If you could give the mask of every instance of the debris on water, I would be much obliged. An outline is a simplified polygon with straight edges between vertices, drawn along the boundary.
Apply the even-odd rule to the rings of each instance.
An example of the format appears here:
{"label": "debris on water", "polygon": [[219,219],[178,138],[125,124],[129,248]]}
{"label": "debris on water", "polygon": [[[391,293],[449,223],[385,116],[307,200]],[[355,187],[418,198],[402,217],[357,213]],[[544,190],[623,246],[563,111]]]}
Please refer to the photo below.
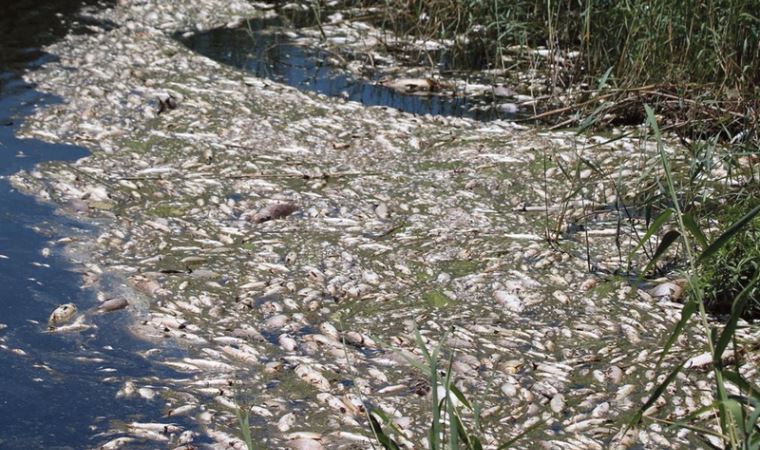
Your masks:
{"label": "debris on water", "polygon": [[67,323],[77,314],[78,310],[75,304],[71,303],[67,303],[59,306],[52,312],[48,320],[48,329],[52,330],[61,326],[62,325]]}
{"label": "debris on water", "polygon": [[136,439],[131,437],[118,437],[107,442],[103,444],[98,448],[101,450],[118,450],[124,448],[132,443],[136,441]]}
{"label": "debris on water", "polygon": [[177,100],[172,94],[165,95],[167,96],[158,97],[159,107],[157,115],[163,114],[162,113],[176,109],[178,105]]}
{"label": "debris on water", "polygon": [[296,204],[292,202],[278,202],[270,204],[252,216],[252,221],[256,223],[260,223],[285,217],[286,217],[299,209]]}
{"label": "debris on water", "polygon": [[441,88],[441,84],[435,80],[427,78],[419,79],[413,79],[404,78],[400,79],[388,80],[383,82],[384,85],[393,89],[404,93],[427,94],[437,91]]}
{"label": "debris on water", "polygon": [[86,330],[95,326],[87,323],[84,315],[79,315],[73,322],[69,323],[65,323],[60,325],[54,326],[49,326],[48,329],[49,332],[57,333],[61,333],[76,332]]}
{"label": "debris on water", "polygon": [[667,281],[659,284],[649,291],[650,295],[656,299],[661,300],[674,302],[680,300],[683,294],[683,281],[677,281],[675,282]]}
{"label": "debris on water", "polygon": [[97,307],[98,311],[106,313],[115,311],[123,309],[127,307],[129,303],[126,299],[122,298],[118,298],[114,299],[110,299],[103,302]]}

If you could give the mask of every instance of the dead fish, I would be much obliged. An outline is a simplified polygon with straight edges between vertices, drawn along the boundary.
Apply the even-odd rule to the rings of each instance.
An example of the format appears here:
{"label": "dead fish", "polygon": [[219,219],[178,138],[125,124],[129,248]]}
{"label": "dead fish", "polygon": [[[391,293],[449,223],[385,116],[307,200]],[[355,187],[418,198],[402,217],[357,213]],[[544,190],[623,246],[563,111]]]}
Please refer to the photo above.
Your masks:
{"label": "dead fish", "polygon": [[295,367],[295,372],[298,377],[322,391],[329,391],[330,387],[330,383],[320,372],[305,364],[300,364]]}
{"label": "dead fish", "polygon": [[59,306],[52,312],[49,318],[48,323],[48,329],[52,330],[65,323],[71,320],[77,312],[77,308],[75,304],[71,303],[67,303]]}
{"label": "dead fish", "polygon": [[231,372],[237,370],[234,366],[218,361],[211,360],[207,359],[195,358],[184,358],[183,361],[188,364],[204,369],[215,371]]}
{"label": "dead fish", "polygon": [[191,404],[181,406],[177,407],[170,410],[166,413],[166,417],[182,416],[187,415],[196,409],[199,405]]}
{"label": "dead fish", "polygon": [[295,350],[297,346],[297,342],[291,337],[286,334],[279,335],[278,341],[281,347],[287,352],[291,352]]}
{"label": "dead fish", "polygon": [[176,109],[178,105],[176,98],[171,94],[166,97],[159,97],[158,99],[159,105],[159,109],[156,115],[160,115],[164,112]]}
{"label": "dead fish", "polygon": [[348,343],[357,347],[365,347],[374,348],[378,345],[369,337],[363,334],[359,333],[355,331],[350,331],[345,334],[345,338]]}
{"label": "dead fish", "polygon": [[375,207],[374,211],[378,218],[383,219],[383,220],[388,218],[389,216],[389,212],[387,204],[383,203],[380,203]]}
{"label": "dead fish", "polygon": [[293,440],[302,439],[317,440],[317,441],[322,439],[322,435],[316,432],[302,431],[296,431],[284,436],[288,440]]}
{"label": "dead fish", "polygon": [[85,316],[81,315],[75,319],[75,321],[69,324],[58,326],[57,327],[53,326],[49,327],[48,330],[49,332],[62,333],[80,331],[93,327],[95,325],[90,325],[85,323]]}
{"label": "dead fish", "polygon": [[293,450],[321,450],[324,448],[321,443],[317,441],[312,439],[303,438],[299,439],[292,440],[287,443],[287,447]]}
{"label": "dead fish", "polygon": [[134,395],[136,391],[136,387],[132,381],[126,381],[121,389],[120,388],[116,395],[116,398],[129,398]]}
{"label": "dead fish", "polygon": [[369,437],[358,434],[345,431],[337,431],[333,434],[340,438],[355,442],[362,442],[366,444],[371,444],[372,440]]}
{"label": "dead fish", "polygon": [[137,390],[137,392],[140,397],[149,401],[154,399],[156,397],[156,393],[153,389],[146,387],[142,387]]}
{"label": "dead fish", "polygon": [[565,400],[563,395],[561,394],[557,394],[551,399],[550,404],[551,410],[558,414],[559,414],[564,410],[565,406]]}
{"label": "dead fish", "polygon": [[104,313],[112,312],[126,308],[128,305],[128,300],[121,298],[116,299],[111,299],[104,302],[100,304],[97,308],[99,312]]}
{"label": "dead fish", "polygon": [[503,306],[508,310],[513,312],[518,313],[522,312],[524,308],[524,303],[517,295],[501,290],[494,292],[494,297],[497,303]]}
{"label": "dead fish", "polygon": [[674,301],[678,301],[682,297],[683,293],[682,280],[678,280],[675,282],[665,282],[658,285],[649,291],[649,294],[657,300]]}
{"label": "dead fish", "polygon": [[317,399],[321,402],[326,404],[337,411],[343,414],[350,412],[349,406],[342,401],[338,398],[326,392],[321,393],[317,394]]}
{"label": "dead fish", "polygon": [[97,447],[101,450],[116,450],[121,448],[135,441],[135,439],[130,437],[120,437],[107,442],[99,447]]}
{"label": "dead fish", "polygon": [[278,429],[283,433],[288,431],[295,425],[296,419],[295,414],[291,412],[284,415],[278,420],[277,425]]}
{"label": "dead fish", "polygon": [[185,430],[187,431],[182,432],[179,438],[178,442],[184,446],[179,448],[183,450],[188,450],[194,447],[187,445],[193,442],[196,436],[196,433],[190,430]]}
{"label": "dead fish", "polygon": [[152,423],[145,423],[133,422],[128,424],[128,427],[132,430],[136,429],[143,430],[165,434],[171,434],[176,433],[182,431],[180,427],[174,424]]}
{"label": "dead fish", "polygon": [[258,361],[258,352],[253,348],[249,346],[241,343],[239,348],[235,348],[230,346],[226,346],[222,347],[222,352],[226,353],[232,357],[248,364],[256,364]]}
{"label": "dead fish", "polygon": [[298,210],[298,206],[292,202],[280,202],[276,203],[271,203],[252,216],[251,220],[256,223],[260,223],[281,218],[286,217]]}
{"label": "dead fish", "polygon": [[401,79],[389,80],[382,83],[385,86],[394,90],[405,93],[430,93],[441,89],[442,85],[435,80],[427,78],[399,78]]}

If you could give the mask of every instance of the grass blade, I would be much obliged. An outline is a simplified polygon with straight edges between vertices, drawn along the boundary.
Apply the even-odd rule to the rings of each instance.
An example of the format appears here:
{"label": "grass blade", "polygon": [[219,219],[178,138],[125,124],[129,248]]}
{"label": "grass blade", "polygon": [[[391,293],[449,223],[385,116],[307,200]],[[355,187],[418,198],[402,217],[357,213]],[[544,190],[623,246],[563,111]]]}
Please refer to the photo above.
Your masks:
{"label": "grass blade", "polygon": [[430,450],[436,450],[440,448],[441,440],[441,426],[438,390],[437,357],[440,349],[440,345],[434,350],[432,356],[427,349],[420,333],[418,329],[415,329],[415,339],[426,360],[429,371],[428,375],[431,387],[432,407],[432,421],[429,433]]}
{"label": "grass blade", "polygon": [[672,429],[679,428],[686,424],[690,421],[697,418],[701,415],[705,413],[718,410],[720,406],[720,402],[716,400],[711,403],[696,410],[684,417],[680,420],[673,423],[668,427]]}
{"label": "grass blade", "polygon": [[415,328],[415,340],[418,347],[420,349],[424,356],[427,364],[430,365],[431,358],[431,354],[428,351],[426,346],[425,345],[421,335],[418,329]]}
{"label": "grass blade", "polygon": [[400,450],[400,448],[396,442],[392,439],[384,432],[380,423],[373,415],[377,412],[373,409],[372,414],[369,414],[370,424],[372,430],[380,444],[382,445],[385,450]]}
{"label": "grass blade", "polygon": [[458,440],[460,435],[464,430],[460,428],[461,423],[455,413],[453,403],[450,398],[448,392],[445,401],[446,405],[447,413],[449,417],[449,426],[450,430],[449,437],[449,450],[458,450],[459,446]]}
{"label": "grass blade", "polygon": [[760,212],[760,205],[758,205],[733,224],[723,233],[705,249],[699,257],[697,262],[700,263],[707,259],[717,252],[721,248],[735,235]]}
{"label": "grass blade", "polygon": [[[662,419],[653,418],[655,421],[668,424],[671,427],[677,427],[687,429],[702,434],[714,436],[719,438],[725,441],[726,437],[722,434],[714,430],[708,428],[700,427],[683,422],[674,422]],[[720,408],[720,401],[716,401],[717,407]]]}
{"label": "grass blade", "polygon": [[248,450],[254,450],[250,428],[249,415],[248,411],[243,409],[242,407],[238,407],[235,412],[237,417],[242,439],[245,443]]}
{"label": "grass blade", "polygon": [[[449,450],[457,450],[459,445],[458,441],[459,436],[464,429],[460,429],[461,423],[456,420],[454,403],[451,397],[451,391],[450,391],[453,360],[453,353],[449,359],[443,386],[445,395],[443,401],[449,421]],[[437,390],[437,386],[432,388]]]}
{"label": "grass blade", "polygon": [[627,425],[625,431],[636,425],[640,422],[645,411],[654,404],[657,400],[665,391],[668,386],[676,377],[681,370],[686,361],[684,360],[673,369],[663,382],[657,387],[644,404],[639,409],[632,419]]}
{"label": "grass blade", "polygon": [[544,419],[530,426],[511,439],[503,443],[497,447],[497,450],[505,450],[510,448],[518,441],[530,433],[534,431],[544,425],[548,419]]}
{"label": "grass blade", "polygon": [[744,392],[748,393],[753,399],[760,402],[760,388],[751,383],[744,379],[741,375],[736,372],[730,371],[724,371],[723,374],[725,379],[736,385],[738,387]]}
{"label": "grass blade", "polygon": [[473,407],[469,401],[468,401],[464,395],[455,385],[451,384],[447,387],[461,403],[470,410],[472,411]]}
{"label": "grass blade", "polygon": [[628,260],[629,264],[636,252],[641,249],[650,238],[656,233],[657,233],[664,224],[670,217],[674,211],[671,209],[666,209],[655,219],[637,245],[634,250],[629,253]]}
{"label": "grass blade", "polygon": [[749,294],[754,288],[757,283],[760,279],[760,273],[753,278],[753,279],[740,293],[735,299],[732,308],[731,315],[724,328],[716,344],[713,358],[717,366],[722,358],[723,353],[730,342],[736,331],[738,322],[745,309],[747,304],[751,298]]}
{"label": "grass blade", "polygon": [[683,219],[684,225],[688,230],[695,238],[702,248],[707,248],[708,244],[707,240],[705,236],[698,225],[693,217],[687,213],[683,213]]}
{"label": "grass blade", "polygon": [[654,254],[649,262],[643,271],[644,274],[650,271],[651,269],[657,262],[667,250],[681,235],[680,231],[674,230],[668,230],[662,238]]}
{"label": "grass blade", "polygon": [[597,90],[601,90],[605,87],[610,76],[614,68],[614,66],[610,66],[600,79],[599,78],[598,83]]}
{"label": "grass blade", "polygon": [[672,346],[683,331],[688,322],[697,310],[699,304],[694,300],[689,300],[684,306],[681,313],[681,317],[669,337],[664,346],[657,364],[657,370],[659,370],[661,364],[668,353]]}

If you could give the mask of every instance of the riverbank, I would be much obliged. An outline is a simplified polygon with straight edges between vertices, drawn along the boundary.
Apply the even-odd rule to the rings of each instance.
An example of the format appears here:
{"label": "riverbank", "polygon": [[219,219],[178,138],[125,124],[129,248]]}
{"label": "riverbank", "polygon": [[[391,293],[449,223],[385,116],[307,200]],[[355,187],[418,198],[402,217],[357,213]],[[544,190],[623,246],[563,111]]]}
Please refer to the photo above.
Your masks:
{"label": "riverbank", "polygon": [[[171,36],[240,23],[245,17],[273,14],[269,5],[208,0],[130,2],[99,14],[116,28],[86,36],[71,36],[47,49],[61,59],[25,76],[65,102],[38,110],[25,124],[23,135],[87,146],[93,154],[72,164],[51,163],[12,178],[16,186],[59,204],[69,214],[107,218],[97,238],[85,244],[90,280],[109,297],[124,297],[141,308],[133,332],[156,346],[144,353],[148,360],[184,373],[184,377],[159,380],[137,377],[123,382],[119,398],[134,397],[157,381],[170,388],[159,393],[167,419],[155,429],[116,426],[108,448],[158,442],[183,445],[175,417],[187,418],[217,448],[241,448],[235,409],[248,409],[255,439],[267,448],[368,448],[372,439],[363,409],[370,405],[388,413],[401,432],[396,439],[411,449],[426,438],[430,387],[417,370],[389,347],[419,360],[415,328],[430,346],[445,338],[458,388],[479,403],[488,448],[543,420],[546,424],[519,442],[525,449],[541,445],[581,448],[629,447],[636,441],[645,448],[695,448],[703,445],[695,435],[654,424],[620,437],[621,423],[649,394],[661,374],[655,371],[660,346],[680,314],[682,304],[630,287],[626,280],[591,274],[584,253],[590,250],[596,267],[613,270],[622,251],[635,247],[638,228],[622,236],[603,220],[581,235],[569,232],[563,249],[545,243],[546,211],[561,210],[569,188],[560,166],[586,160],[633,184],[656,156],[656,146],[629,136],[615,140],[528,128],[506,121],[478,122],[468,118],[419,116],[303,92],[218,63],[188,50]],[[679,418],[712,400],[705,372],[691,366],[667,394]],[[570,204],[566,215],[609,203],[615,190],[604,179],[589,187],[597,201]],[[675,345],[679,358],[703,338],[691,331]],[[117,293],[97,284],[102,272],[124,281]],[[757,378],[751,354],[743,368],[747,378]],[[273,204],[294,205],[291,215],[273,213]],[[166,343],[180,347],[180,352],[166,351]]]}

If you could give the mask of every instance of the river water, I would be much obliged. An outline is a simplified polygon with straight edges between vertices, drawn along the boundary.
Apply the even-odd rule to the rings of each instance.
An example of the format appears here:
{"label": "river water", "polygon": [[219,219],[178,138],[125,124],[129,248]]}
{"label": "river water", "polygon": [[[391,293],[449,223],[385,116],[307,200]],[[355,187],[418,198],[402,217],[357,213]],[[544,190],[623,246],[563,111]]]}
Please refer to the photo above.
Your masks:
{"label": "river water", "polygon": [[[411,113],[473,118],[486,121],[504,119],[527,118],[526,111],[504,111],[490,99],[459,95],[410,95],[386,86],[377,72],[364,77],[358,77],[331,61],[335,61],[335,54],[313,46],[306,46],[298,41],[303,37],[299,32],[302,25],[314,25],[312,16],[306,12],[306,19],[293,11],[283,12],[276,17],[247,19],[238,27],[221,27],[189,35],[176,35],[179,41],[194,51],[222,63],[245,70],[260,78],[266,78],[295,87],[300,90],[358,102],[366,106],[384,106]],[[444,68],[448,63],[447,55],[440,52],[438,65]]]}
{"label": "river water", "polygon": [[[146,345],[129,336],[123,325],[125,312],[92,318],[97,327],[80,334],[67,335],[45,333],[47,317],[57,305],[70,302],[78,305],[80,311],[86,311],[96,304],[94,292],[81,288],[81,277],[76,267],[57,252],[55,241],[65,235],[88,239],[97,236],[95,227],[56,214],[53,207],[18,192],[8,183],[8,176],[20,170],[32,170],[37,163],[54,160],[72,161],[89,154],[85,148],[16,137],[24,117],[40,106],[58,100],[35,90],[21,79],[23,71],[32,70],[54,57],[38,49],[69,31],[86,32],[88,26],[110,26],[91,22],[79,13],[83,2],[66,0],[22,1],[0,1],[0,284],[0,346],[0,449],[85,448],[94,446],[93,437],[100,429],[109,429],[113,418],[143,420],[150,419],[143,410],[156,412],[156,408],[146,408],[145,403],[114,402],[115,395],[125,377],[154,373],[155,369],[135,352]],[[106,6],[88,0],[83,8]],[[42,256],[45,248],[51,249],[50,256]]]}

